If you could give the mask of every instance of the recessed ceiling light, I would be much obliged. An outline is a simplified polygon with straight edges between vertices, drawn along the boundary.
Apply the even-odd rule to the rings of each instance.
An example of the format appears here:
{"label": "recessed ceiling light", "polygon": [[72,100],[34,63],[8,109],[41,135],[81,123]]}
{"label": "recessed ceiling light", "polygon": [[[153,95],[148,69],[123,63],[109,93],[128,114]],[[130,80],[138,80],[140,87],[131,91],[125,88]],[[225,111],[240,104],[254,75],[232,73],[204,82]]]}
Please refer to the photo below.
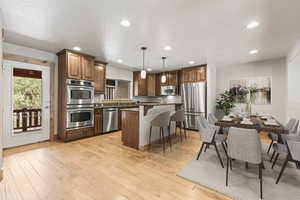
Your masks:
{"label": "recessed ceiling light", "polygon": [[73,50],[77,51],[81,51],[81,48],[77,46],[75,46],[74,45]]}
{"label": "recessed ceiling light", "polygon": [[252,29],[257,27],[261,24],[260,23],[256,21],[254,21],[250,22],[247,26],[247,29]]}
{"label": "recessed ceiling light", "polygon": [[118,64],[119,63],[123,63],[123,60],[121,59],[117,59]]}
{"label": "recessed ceiling light", "polygon": [[148,70],[149,72],[153,70],[151,68],[147,68],[147,72]]}
{"label": "recessed ceiling light", "polygon": [[171,46],[165,46],[164,49],[166,51],[170,51],[172,49]]}
{"label": "recessed ceiling light", "polygon": [[120,23],[121,26],[125,27],[129,27],[131,24],[128,20],[124,19],[120,22]]}
{"label": "recessed ceiling light", "polygon": [[258,50],[256,48],[255,50],[251,50],[249,53],[249,54],[253,55],[258,53]]}
{"label": "recessed ceiling light", "polygon": [[195,64],[195,61],[189,61],[188,63],[191,65]]}

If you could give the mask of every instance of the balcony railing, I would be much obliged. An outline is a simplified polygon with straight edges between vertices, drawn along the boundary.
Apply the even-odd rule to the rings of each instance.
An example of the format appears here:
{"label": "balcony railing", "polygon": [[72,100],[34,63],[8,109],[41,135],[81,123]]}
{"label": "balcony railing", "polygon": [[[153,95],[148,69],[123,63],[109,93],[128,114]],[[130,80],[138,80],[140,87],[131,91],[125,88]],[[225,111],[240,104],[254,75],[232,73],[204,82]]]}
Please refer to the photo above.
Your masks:
{"label": "balcony railing", "polygon": [[31,109],[24,108],[24,109],[13,110],[13,123],[14,131],[17,132],[25,132],[27,131],[39,129],[41,127],[42,117],[41,112],[43,111],[40,109]]}

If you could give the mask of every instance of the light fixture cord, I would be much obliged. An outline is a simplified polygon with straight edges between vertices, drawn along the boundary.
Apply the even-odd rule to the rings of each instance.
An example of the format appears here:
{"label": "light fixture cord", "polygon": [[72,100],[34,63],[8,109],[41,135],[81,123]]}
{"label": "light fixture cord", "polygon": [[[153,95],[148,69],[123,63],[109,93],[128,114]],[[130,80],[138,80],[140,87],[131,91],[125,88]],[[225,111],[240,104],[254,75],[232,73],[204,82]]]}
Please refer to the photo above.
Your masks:
{"label": "light fixture cord", "polygon": [[144,56],[145,58],[145,50],[143,50],[143,71],[144,69],[145,61]]}

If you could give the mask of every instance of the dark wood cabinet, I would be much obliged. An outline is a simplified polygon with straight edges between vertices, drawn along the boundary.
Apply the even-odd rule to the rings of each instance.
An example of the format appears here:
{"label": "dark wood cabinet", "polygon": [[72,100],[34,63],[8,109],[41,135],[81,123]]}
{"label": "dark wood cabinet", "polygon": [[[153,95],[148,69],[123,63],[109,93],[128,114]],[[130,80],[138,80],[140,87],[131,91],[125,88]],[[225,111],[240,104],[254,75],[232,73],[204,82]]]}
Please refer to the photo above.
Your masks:
{"label": "dark wood cabinet", "polygon": [[186,68],[182,69],[181,78],[182,82],[185,83],[201,82],[205,82],[206,80],[206,65],[203,65],[194,67],[188,68]]}
{"label": "dark wood cabinet", "polygon": [[96,61],[95,63],[94,72],[95,76],[94,74],[95,85],[94,90],[95,88],[95,93],[103,93],[105,92],[106,78],[106,65],[102,63]]}
{"label": "dark wood cabinet", "polygon": [[167,75],[167,79],[168,85],[178,85],[178,71],[170,71],[172,72],[168,72]]}
{"label": "dark wood cabinet", "polygon": [[66,78],[71,79],[83,80],[94,81],[94,57],[86,54],[75,52],[71,50],[70,50],[65,49],[60,52],[56,54],[60,57],[65,57],[63,58],[67,61],[65,62],[63,67],[67,68],[66,69]]}
{"label": "dark wood cabinet", "polygon": [[137,111],[122,110],[122,141],[124,145],[137,149],[139,149],[139,112]]}
{"label": "dark wood cabinet", "polygon": [[103,130],[102,126],[103,120],[103,109],[99,108],[96,108],[95,110],[94,119],[94,123],[95,135],[99,135],[102,134]]}
{"label": "dark wood cabinet", "polygon": [[73,79],[81,79],[81,57],[80,55],[69,52],[67,52],[67,74],[68,78]]}
{"label": "dark wood cabinet", "polygon": [[140,74],[140,72],[138,71],[133,73],[133,96],[147,96],[147,79],[141,79]]}
{"label": "dark wood cabinet", "polygon": [[89,137],[94,135],[94,129],[93,127],[91,128],[86,128],[71,130],[66,131],[66,138],[63,140],[67,141],[70,141],[82,138]]}
{"label": "dark wood cabinet", "polygon": [[155,89],[156,96],[162,95],[161,94],[161,78],[160,74],[156,74],[156,91]]}
{"label": "dark wood cabinet", "polygon": [[147,77],[147,95],[150,96],[155,96],[156,94],[156,75],[154,74],[148,74]]}
{"label": "dark wood cabinet", "polygon": [[94,59],[90,57],[82,56],[81,59],[81,63],[82,79],[85,80],[94,81]]}

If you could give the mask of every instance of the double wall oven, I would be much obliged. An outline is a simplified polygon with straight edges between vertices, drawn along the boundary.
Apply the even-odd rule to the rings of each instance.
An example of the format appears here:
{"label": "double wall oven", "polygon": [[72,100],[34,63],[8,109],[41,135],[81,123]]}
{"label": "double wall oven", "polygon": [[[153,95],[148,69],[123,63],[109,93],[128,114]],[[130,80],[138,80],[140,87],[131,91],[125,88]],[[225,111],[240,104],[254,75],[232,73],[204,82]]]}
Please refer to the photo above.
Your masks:
{"label": "double wall oven", "polygon": [[79,80],[74,80],[68,79],[67,82],[67,104],[66,121],[67,119],[66,128],[69,129],[74,129],[92,127],[94,126],[94,83],[89,81]]}

